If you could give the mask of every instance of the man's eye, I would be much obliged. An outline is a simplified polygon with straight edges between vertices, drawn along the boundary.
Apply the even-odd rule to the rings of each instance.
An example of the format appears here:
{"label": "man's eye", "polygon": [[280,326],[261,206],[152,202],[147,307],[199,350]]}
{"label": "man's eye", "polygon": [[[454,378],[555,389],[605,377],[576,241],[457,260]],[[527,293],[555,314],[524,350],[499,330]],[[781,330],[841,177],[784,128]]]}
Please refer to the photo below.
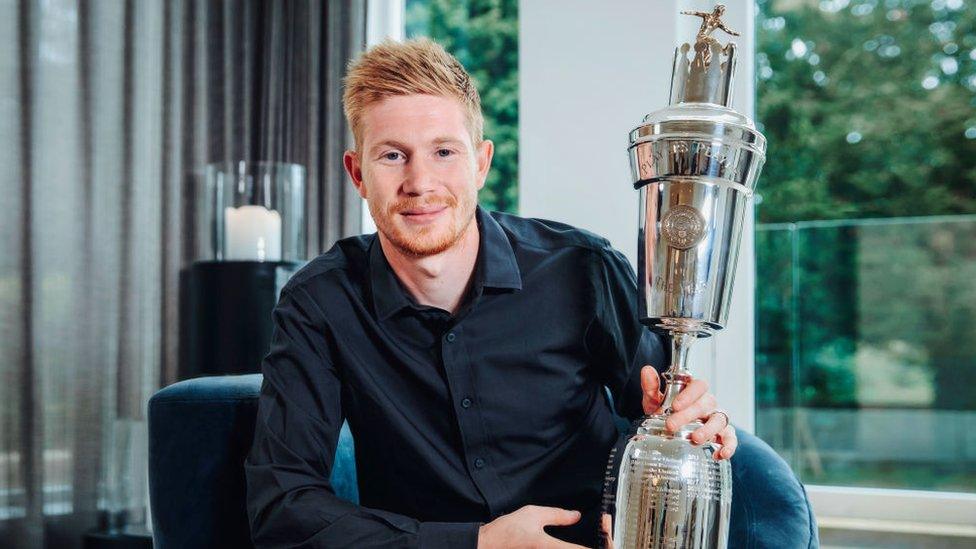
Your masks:
{"label": "man's eye", "polygon": [[437,151],[438,156],[443,157],[448,157],[454,154],[454,151],[449,149],[441,149]]}
{"label": "man's eye", "polygon": [[401,153],[397,152],[389,152],[385,154],[384,154],[383,158],[390,161],[395,161],[399,160],[402,156]]}

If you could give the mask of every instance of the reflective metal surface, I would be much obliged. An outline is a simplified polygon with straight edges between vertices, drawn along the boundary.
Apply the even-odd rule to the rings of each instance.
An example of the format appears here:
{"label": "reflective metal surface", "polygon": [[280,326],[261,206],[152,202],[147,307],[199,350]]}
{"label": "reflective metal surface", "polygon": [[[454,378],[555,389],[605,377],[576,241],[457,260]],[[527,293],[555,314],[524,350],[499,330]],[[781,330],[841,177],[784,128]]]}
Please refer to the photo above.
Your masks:
{"label": "reflective metal surface", "polygon": [[[725,325],[745,210],[764,161],[765,140],[750,120],[726,107],[715,105],[682,103],[648,115],[643,124],[631,133],[630,159],[634,184],[639,190],[640,199],[638,279],[643,288],[639,308],[641,321],[656,329],[694,331],[702,338]],[[681,234],[683,230],[694,230],[694,243]]]}
{"label": "reflective metal surface", "polygon": [[654,416],[644,421],[622,450],[622,458],[612,469],[617,475],[608,477],[608,494],[615,494],[612,501],[607,501],[604,528],[613,528],[604,532],[602,548],[724,548],[727,544],[731,503],[731,468],[728,460],[716,461],[712,456],[715,447],[711,445],[695,446],[687,439],[691,432],[702,424],[692,423],[673,436],[664,429],[664,416]]}
{"label": "reflective metal surface", "polygon": [[726,324],[744,217],[764,160],[766,141],[749,118],[729,108],[736,51],[734,44],[722,45],[709,34],[718,28],[734,34],[720,20],[725,7],[719,6],[711,13],[691,12],[704,19],[693,48],[687,43],[676,49],[670,106],[646,116],[642,124],[630,133],[629,153],[634,187],[639,190],[638,280],[641,287],[639,314],[641,322],[671,337],[672,364],[664,375],[665,395],[662,414],[645,417],[623,447],[616,448],[608,466],[601,533],[604,547],[633,549],[674,548],[724,548],[727,544],[731,503],[731,468],[728,460],[714,460],[714,445],[693,446],[688,437],[701,423],[693,423],[672,434],[664,428],[674,399],[692,380],[688,367],[689,348],[698,337],[707,337]]}

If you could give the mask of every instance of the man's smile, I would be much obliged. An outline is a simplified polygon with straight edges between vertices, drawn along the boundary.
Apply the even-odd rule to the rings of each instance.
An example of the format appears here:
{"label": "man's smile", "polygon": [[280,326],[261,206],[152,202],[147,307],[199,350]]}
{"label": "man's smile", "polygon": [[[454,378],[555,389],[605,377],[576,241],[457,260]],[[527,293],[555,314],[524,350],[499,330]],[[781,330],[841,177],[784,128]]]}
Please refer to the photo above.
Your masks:
{"label": "man's smile", "polygon": [[448,208],[445,205],[431,207],[411,209],[400,212],[409,223],[428,223],[438,218],[440,214]]}

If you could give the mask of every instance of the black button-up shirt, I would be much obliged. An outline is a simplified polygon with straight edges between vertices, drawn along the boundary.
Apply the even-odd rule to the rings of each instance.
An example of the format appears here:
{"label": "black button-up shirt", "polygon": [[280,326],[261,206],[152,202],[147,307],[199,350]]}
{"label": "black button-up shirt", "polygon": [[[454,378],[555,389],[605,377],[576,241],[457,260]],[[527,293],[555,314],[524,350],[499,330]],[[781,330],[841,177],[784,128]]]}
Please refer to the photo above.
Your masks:
{"label": "black button-up shirt", "polygon": [[[664,367],[667,357],[660,338],[638,323],[636,276],[627,260],[602,237],[559,223],[487,211],[477,208],[480,244],[472,285],[457,314],[418,304],[400,283],[388,263],[375,234],[346,238],[305,266],[284,286],[274,313],[273,344],[262,366],[264,376],[254,442],[246,464],[249,514],[254,542],[260,547],[476,547],[479,525],[531,503],[580,510],[584,517],[576,526],[547,528],[555,536],[589,544],[594,540],[608,453],[619,437],[604,386],[611,391],[618,413],[633,420],[641,414],[640,366]],[[360,505],[339,500],[330,489],[329,479],[342,420],[347,420],[355,438]]]}

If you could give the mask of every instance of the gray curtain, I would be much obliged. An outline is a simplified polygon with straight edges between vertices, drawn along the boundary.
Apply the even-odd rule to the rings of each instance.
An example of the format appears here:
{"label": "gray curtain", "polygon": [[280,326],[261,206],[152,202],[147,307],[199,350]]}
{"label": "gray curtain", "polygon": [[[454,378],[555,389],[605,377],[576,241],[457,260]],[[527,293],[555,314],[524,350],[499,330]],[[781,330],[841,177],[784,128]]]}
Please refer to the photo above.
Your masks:
{"label": "gray curtain", "polygon": [[365,22],[361,1],[51,0],[0,0],[0,317],[0,548],[78,547],[83,531],[108,524],[138,524],[146,520],[145,405],[154,390],[175,380],[178,354],[178,276],[180,268],[204,254],[205,238],[196,222],[204,166],[215,161],[262,160],[298,162],[307,168],[308,258],[323,252],[338,238],[359,232],[360,200],[342,172],[341,155],[349,140],[340,105],[341,77],[348,59],[363,47]]}

